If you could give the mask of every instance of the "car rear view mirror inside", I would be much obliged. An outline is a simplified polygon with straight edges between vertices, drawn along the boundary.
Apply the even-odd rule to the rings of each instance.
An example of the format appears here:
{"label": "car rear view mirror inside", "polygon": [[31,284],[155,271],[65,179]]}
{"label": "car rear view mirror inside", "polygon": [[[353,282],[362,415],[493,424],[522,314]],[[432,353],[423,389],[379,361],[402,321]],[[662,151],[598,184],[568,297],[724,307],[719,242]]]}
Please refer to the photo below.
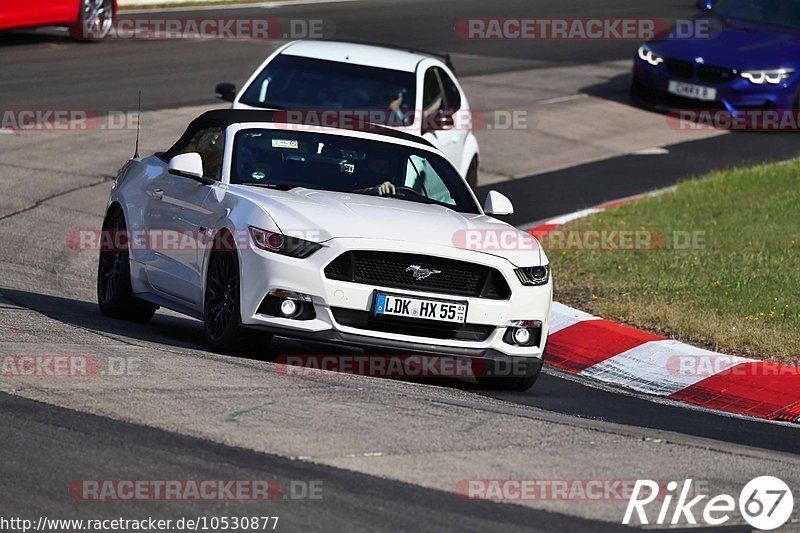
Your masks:
{"label": "car rear view mirror inside", "polygon": [[514,208],[512,202],[504,195],[497,191],[493,190],[488,193],[484,206],[484,212],[488,215],[499,216],[514,214]]}

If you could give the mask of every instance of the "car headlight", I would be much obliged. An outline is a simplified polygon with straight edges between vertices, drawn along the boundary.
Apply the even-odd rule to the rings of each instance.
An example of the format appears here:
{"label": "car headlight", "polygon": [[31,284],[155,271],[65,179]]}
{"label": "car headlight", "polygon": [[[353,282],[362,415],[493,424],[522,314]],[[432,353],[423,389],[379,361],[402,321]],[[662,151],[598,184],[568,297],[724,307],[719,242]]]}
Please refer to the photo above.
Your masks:
{"label": "car headlight", "polygon": [[741,76],[754,84],[760,85],[769,84],[777,85],[789,78],[794,71],[794,69],[774,69],[768,70],[745,71],[740,73]]}
{"label": "car headlight", "polygon": [[653,66],[658,66],[664,62],[664,58],[654,52],[647,46],[643,44],[638,50],[638,54],[640,59],[644,61]]}
{"label": "car headlight", "polygon": [[306,258],[323,247],[320,244],[298,238],[264,230],[250,225],[249,229],[250,235],[254,245],[263,250],[297,258]]}
{"label": "car headlight", "polygon": [[522,284],[528,286],[535,286],[544,285],[548,283],[550,276],[550,269],[548,264],[543,266],[520,268],[515,269],[516,274]]}

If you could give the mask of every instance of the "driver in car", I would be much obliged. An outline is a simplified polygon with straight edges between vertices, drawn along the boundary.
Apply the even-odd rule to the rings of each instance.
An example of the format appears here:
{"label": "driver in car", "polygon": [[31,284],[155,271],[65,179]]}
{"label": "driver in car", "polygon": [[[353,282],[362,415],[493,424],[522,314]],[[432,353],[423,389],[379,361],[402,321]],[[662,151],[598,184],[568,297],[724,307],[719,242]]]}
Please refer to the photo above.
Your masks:
{"label": "driver in car", "polygon": [[353,192],[364,194],[374,195],[379,196],[394,196],[396,193],[396,189],[394,184],[390,181],[386,181],[376,186],[364,189],[357,190]]}
{"label": "driver in car", "polygon": [[[356,193],[379,196],[394,196],[396,193],[396,188],[394,184],[391,180],[386,180],[375,186],[357,189],[352,192]],[[388,161],[383,159],[374,159],[369,162],[368,169],[369,167],[370,172],[378,176],[385,176],[390,173],[390,165]]]}
{"label": "driver in car", "polygon": [[393,87],[388,93],[387,97],[389,101],[388,106],[386,120],[384,125],[391,127],[403,127],[409,125],[409,118],[402,107],[406,90],[398,87]]}

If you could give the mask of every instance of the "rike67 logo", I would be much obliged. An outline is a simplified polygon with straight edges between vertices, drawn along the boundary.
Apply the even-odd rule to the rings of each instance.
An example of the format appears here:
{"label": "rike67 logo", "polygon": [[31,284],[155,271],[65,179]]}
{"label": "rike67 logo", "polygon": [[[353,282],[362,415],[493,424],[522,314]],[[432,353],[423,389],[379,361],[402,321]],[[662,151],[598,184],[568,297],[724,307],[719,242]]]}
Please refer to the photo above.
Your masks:
{"label": "rike67 logo", "polygon": [[[794,507],[793,495],[788,485],[778,478],[770,476],[761,476],[748,482],[739,495],[738,502],[732,495],[722,494],[713,497],[703,494],[693,494],[692,479],[687,479],[679,489],[679,482],[672,481],[667,484],[665,494],[661,490],[664,485],[650,480],[637,480],[633,490],[623,520],[624,525],[635,525],[634,513],[640,525],[698,525],[698,516],[707,525],[720,526],[729,522],[737,510],[748,524],[757,530],[774,530],[786,524],[791,518]],[[657,510],[658,513],[654,520],[653,512]]]}

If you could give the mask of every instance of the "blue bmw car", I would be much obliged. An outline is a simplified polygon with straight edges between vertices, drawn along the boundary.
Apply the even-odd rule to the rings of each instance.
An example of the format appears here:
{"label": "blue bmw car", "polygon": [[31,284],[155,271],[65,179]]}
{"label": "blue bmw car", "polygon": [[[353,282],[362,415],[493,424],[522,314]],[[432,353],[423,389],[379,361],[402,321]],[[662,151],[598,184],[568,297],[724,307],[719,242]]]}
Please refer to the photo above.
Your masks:
{"label": "blue bmw car", "polygon": [[663,109],[719,109],[735,113],[759,110],[795,110],[799,108],[800,80],[800,0],[700,0],[698,5],[705,12],[697,18],[697,28],[709,27],[707,32],[700,32],[688,38],[674,34],[653,40],[640,47],[635,61],[631,93],[635,102]]}

